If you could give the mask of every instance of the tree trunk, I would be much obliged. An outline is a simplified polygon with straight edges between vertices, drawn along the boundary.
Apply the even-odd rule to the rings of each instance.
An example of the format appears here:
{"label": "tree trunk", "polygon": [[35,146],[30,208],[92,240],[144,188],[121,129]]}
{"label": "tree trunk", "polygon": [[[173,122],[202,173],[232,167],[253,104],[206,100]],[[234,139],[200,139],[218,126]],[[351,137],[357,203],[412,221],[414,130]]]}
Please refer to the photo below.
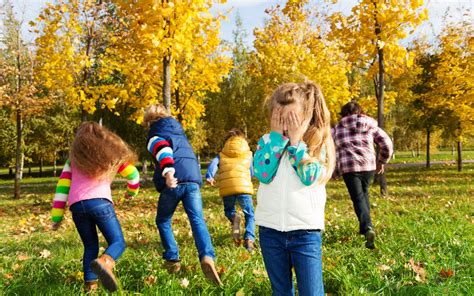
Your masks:
{"label": "tree trunk", "polygon": [[32,171],[31,162],[29,162],[28,165],[28,176],[31,177],[32,177]]}
{"label": "tree trunk", "polygon": [[[384,89],[385,83],[384,76],[385,72],[384,63],[384,52],[382,48],[378,47],[377,51],[378,55],[378,64],[379,68],[378,77],[378,82],[376,86],[377,108],[377,116],[378,126],[382,129],[384,129]],[[387,194],[387,184],[386,180],[385,173],[378,175],[379,182],[380,186],[380,192],[383,197]],[[376,16],[375,18],[376,23],[375,32],[378,39],[381,33],[381,29]]]}
{"label": "tree trunk", "polygon": [[457,152],[458,156],[457,163],[458,171],[461,172],[462,170],[462,143],[463,142],[459,141],[457,143]]}
{"label": "tree trunk", "polygon": [[57,153],[55,150],[53,153],[53,177],[56,177],[57,163]]}
{"label": "tree trunk", "polygon": [[147,184],[148,180],[148,174],[147,176],[148,170],[148,165],[147,160],[143,160],[142,163],[142,184],[145,185]]}
{"label": "tree trunk", "polygon": [[42,177],[43,177],[43,159],[41,156],[39,166],[39,176]]}
{"label": "tree trunk", "polygon": [[177,118],[178,120],[182,125],[183,121],[183,114],[182,116],[183,110],[181,109],[180,96],[179,89],[178,87],[175,91],[176,107],[176,108],[178,111]]}
{"label": "tree trunk", "polygon": [[167,56],[163,57],[163,102],[164,106],[169,113],[171,109],[171,73],[170,71],[171,57],[169,53]]}
{"label": "tree trunk", "polygon": [[417,144],[417,159],[420,155],[420,145],[418,141]]}
{"label": "tree trunk", "polygon": [[14,198],[19,200],[20,196],[20,183],[22,176],[23,172],[22,171],[23,169],[22,160],[22,117],[21,110],[18,108],[16,111],[16,128],[17,132],[16,151],[15,173],[14,194]]}
{"label": "tree trunk", "polygon": [[9,167],[9,178],[13,177],[13,168],[11,167]]}
{"label": "tree trunk", "polygon": [[429,127],[428,126],[426,133],[427,131],[426,144],[426,168],[430,168],[430,134],[431,132]]}

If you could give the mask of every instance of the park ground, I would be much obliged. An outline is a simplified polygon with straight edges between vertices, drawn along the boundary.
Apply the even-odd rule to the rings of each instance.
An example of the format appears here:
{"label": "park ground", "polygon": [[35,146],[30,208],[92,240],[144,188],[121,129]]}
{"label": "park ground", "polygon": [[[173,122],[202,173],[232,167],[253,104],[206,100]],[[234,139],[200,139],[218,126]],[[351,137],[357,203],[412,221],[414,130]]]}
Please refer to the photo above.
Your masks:
{"label": "park ground", "polygon": [[[375,185],[371,189],[372,216],[378,236],[375,250],[366,249],[362,237],[357,234],[358,223],[342,180],[329,181],[326,211],[326,230],[323,235],[323,274],[326,293],[333,295],[474,295],[473,242],[474,238],[473,195],[474,163],[465,164],[462,172],[458,172],[453,164],[433,165],[431,169],[420,167],[397,167],[388,170],[389,195],[381,198]],[[251,256],[244,248],[235,246],[230,235],[230,226],[223,214],[222,204],[216,188],[205,186],[202,190],[206,218],[217,254],[217,268],[224,283],[224,288],[215,287],[205,281],[200,270],[189,225],[181,205],[174,216],[173,227],[180,249],[184,268],[178,275],[170,275],[163,269],[160,242],[154,222],[157,194],[150,183],[143,187],[138,198],[130,201],[120,199],[125,189],[122,181],[113,185],[117,213],[123,228],[128,247],[115,270],[121,283],[119,294],[172,295],[269,295],[271,291],[259,248]],[[66,295],[81,294],[83,285],[81,267],[82,245],[68,212],[60,229],[56,233],[50,230],[50,206],[54,190],[55,178],[30,179],[26,177],[22,200],[12,200],[12,181],[6,180],[0,182],[0,295]],[[101,245],[106,246],[102,236]]]}

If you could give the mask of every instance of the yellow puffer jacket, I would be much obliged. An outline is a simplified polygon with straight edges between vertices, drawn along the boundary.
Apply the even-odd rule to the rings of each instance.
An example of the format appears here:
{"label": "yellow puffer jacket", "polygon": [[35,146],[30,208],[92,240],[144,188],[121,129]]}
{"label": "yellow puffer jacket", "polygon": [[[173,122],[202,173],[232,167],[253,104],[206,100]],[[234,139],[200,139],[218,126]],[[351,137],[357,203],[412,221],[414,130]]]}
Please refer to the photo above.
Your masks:
{"label": "yellow puffer jacket", "polygon": [[247,142],[244,138],[236,136],[227,140],[221,153],[220,152],[219,173],[218,179],[219,183],[220,195],[221,197],[239,194],[253,194],[253,185],[251,181],[250,169],[252,158],[252,153]]}

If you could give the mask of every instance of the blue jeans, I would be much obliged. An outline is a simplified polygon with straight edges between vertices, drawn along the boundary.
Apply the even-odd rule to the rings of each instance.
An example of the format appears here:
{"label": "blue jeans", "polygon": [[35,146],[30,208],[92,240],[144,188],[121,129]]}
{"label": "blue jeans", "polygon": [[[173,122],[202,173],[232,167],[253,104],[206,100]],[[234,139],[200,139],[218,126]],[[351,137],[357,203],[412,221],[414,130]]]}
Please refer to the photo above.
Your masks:
{"label": "blue jeans", "polygon": [[203,214],[202,202],[200,188],[197,183],[180,183],[175,189],[165,188],[161,193],[158,203],[156,221],[164,251],[163,258],[169,261],[178,261],[180,260],[178,247],[174,237],[171,225],[172,216],[181,200],[184,208],[190,222],[195,243],[200,261],[205,255],[215,259],[215,253],[212,245],[211,238],[206,225]]}
{"label": "blue jeans", "polygon": [[294,295],[294,290],[292,278],[292,267],[295,269],[296,276],[299,295],[303,296],[324,295],[324,290],[322,276],[322,264],[321,233],[316,230],[300,230],[285,232],[281,232],[273,229],[259,226],[260,245],[265,265],[272,287],[272,295]]}
{"label": "blue jeans", "polygon": [[255,242],[255,230],[254,213],[252,196],[247,194],[241,194],[239,195],[235,195],[227,196],[223,197],[224,209],[225,215],[231,222],[236,212],[235,205],[236,201],[238,201],[243,212],[245,217],[245,230],[244,239],[249,239]]}
{"label": "blue jeans", "polygon": [[99,249],[99,241],[97,231],[97,226],[102,233],[108,243],[108,247],[104,253],[116,260],[121,256],[125,249],[126,245],[120,224],[116,216],[113,205],[109,200],[100,198],[85,200],[77,202],[71,205],[70,209],[74,223],[84,245],[83,264],[84,280],[87,281],[97,280],[97,275],[93,273],[90,267],[90,263],[98,257]]}

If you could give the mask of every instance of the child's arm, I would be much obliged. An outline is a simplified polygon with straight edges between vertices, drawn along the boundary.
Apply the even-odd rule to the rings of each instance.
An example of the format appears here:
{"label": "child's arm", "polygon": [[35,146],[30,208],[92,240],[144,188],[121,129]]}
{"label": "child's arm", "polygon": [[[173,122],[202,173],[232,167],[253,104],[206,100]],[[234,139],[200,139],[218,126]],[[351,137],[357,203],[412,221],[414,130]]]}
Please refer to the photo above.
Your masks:
{"label": "child's arm", "polygon": [[56,225],[52,227],[57,227],[62,220],[63,219],[65,206],[68,199],[68,196],[71,184],[71,176],[72,178],[70,163],[68,159],[65,164],[57,184],[51,212],[52,220]]}
{"label": "child's arm", "polygon": [[147,145],[147,149],[158,162],[159,166],[162,171],[163,178],[169,172],[175,172],[174,165],[173,151],[169,142],[162,138],[158,136],[153,136],[149,141]]}
{"label": "child's arm", "polygon": [[289,160],[302,183],[307,186],[312,185],[318,178],[321,173],[322,169],[322,165],[318,162],[312,162],[303,164],[299,164],[310,156],[307,153],[307,147],[304,142],[300,141],[298,146],[289,146],[288,149]]}
{"label": "child's arm", "polygon": [[121,176],[126,178],[127,180],[127,194],[129,197],[133,197],[137,196],[139,189],[140,185],[139,178],[139,173],[136,167],[126,162],[119,168],[118,172]]}
{"label": "child's arm", "polygon": [[259,140],[256,153],[255,154],[253,162],[254,172],[255,176],[263,183],[267,184],[271,182],[278,169],[280,158],[288,143],[289,139],[281,134],[273,131],[265,135]]}
{"label": "child's arm", "polygon": [[218,155],[213,159],[212,159],[208,167],[206,174],[206,181],[210,183],[212,185],[214,185],[214,178],[218,170],[218,168],[220,161],[220,156]]}

